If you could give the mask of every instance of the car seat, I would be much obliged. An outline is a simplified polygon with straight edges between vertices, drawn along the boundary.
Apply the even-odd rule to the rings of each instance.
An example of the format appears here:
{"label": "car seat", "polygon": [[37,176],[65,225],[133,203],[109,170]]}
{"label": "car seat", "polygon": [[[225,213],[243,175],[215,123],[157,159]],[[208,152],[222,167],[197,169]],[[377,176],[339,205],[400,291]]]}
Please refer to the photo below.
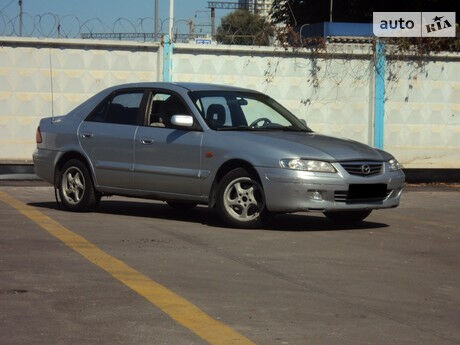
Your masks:
{"label": "car seat", "polygon": [[206,114],[206,121],[208,125],[212,128],[217,128],[222,127],[225,125],[226,119],[226,111],[224,106],[220,104],[211,104],[208,108]]}

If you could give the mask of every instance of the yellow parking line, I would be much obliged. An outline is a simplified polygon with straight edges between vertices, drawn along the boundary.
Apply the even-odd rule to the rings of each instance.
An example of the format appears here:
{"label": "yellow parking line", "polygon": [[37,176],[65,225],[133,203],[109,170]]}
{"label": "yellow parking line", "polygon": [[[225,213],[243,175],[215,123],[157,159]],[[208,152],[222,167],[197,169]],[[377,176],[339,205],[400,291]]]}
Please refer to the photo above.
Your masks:
{"label": "yellow parking line", "polygon": [[177,322],[190,330],[209,343],[226,345],[235,344],[256,344],[228,326],[219,321],[214,319],[189,301],[134,269],[118,259],[108,254],[81,236],[73,232],[51,218],[34,208],[25,204],[6,193],[0,191],[0,200],[8,204],[33,221],[45,230],[91,262],[104,270],[159,308]]}

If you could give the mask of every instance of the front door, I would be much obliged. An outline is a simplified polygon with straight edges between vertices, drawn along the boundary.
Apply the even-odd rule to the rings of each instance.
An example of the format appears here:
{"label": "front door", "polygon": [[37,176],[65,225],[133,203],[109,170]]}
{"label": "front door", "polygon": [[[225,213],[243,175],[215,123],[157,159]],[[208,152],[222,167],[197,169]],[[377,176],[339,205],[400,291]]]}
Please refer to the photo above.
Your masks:
{"label": "front door", "polygon": [[196,128],[187,130],[173,127],[170,120],[173,115],[193,115],[180,96],[166,91],[152,92],[148,102],[146,121],[144,125],[139,127],[135,138],[134,184],[136,189],[160,193],[166,195],[171,194],[172,198],[175,194],[188,195],[200,195],[200,166],[202,131]]}
{"label": "front door", "polygon": [[133,91],[126,91],[111,95],[98,106],[79,127],[78,135],[82,147],[89,158],[94,169],[96,184],[103,187],[111,187],[120,189],[128,189],[132,188],[132,178],[135,134],[139,124],[143,122],[143,106],[144,90],[135,90]]}

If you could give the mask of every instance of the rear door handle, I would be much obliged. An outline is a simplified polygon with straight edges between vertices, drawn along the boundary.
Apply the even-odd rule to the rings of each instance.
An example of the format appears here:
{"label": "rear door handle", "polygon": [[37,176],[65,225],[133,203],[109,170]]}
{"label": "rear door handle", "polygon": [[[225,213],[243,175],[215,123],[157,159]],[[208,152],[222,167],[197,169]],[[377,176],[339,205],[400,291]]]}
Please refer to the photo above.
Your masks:
{"label": "rear door handle", "polygon": [[145,145],[149,145],[153,144],[154,140],[150,139],[141,139],[140,142]]}
{"label": "rear door handle", "polygon": [[82,133],[81,136],[83,138],[92,138],[93,136],[93,134],[91,133]]}

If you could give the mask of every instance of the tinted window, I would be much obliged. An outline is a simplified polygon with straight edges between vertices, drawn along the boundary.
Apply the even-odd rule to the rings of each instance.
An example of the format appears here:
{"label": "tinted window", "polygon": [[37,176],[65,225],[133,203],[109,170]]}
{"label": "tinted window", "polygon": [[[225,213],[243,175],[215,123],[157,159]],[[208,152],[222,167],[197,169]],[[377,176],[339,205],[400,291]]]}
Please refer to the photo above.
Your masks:
{"label": "tinted window", "polygon": [[110,123],[123,124],[136,125],[138,122],[138,115],[142,100],[144,94],[140,92],[136,93],[130,93],[122,94],[118,95],[113,98],[111,103],[108,108],[106,117],[104,121]]}
{"label": "tinted window", "polygon": [[174,115],[188,115],[189,113],[182,100],[177,96],[172,94],[164,93],[155,93],[152,97],[149,107],[149,111],[148,122],[149,126],[156,127],[167,128],[171,128],[171,117]]}
{"label": "tinted window", "polygon": [[97,107],[94,111],[86,120],[86,121],[97,122],[104,122],[107,110],[110,103],[110,100],[106,100],[97,106]]}
{"label": "tinted window", "polygon": [[131,92],[116,95],[111,99],[105,101],[99,105],[87,120],[88,121],[112,123],[116,124],[137,125],[139,122],[141,105],[144,94],[143,92]]}

